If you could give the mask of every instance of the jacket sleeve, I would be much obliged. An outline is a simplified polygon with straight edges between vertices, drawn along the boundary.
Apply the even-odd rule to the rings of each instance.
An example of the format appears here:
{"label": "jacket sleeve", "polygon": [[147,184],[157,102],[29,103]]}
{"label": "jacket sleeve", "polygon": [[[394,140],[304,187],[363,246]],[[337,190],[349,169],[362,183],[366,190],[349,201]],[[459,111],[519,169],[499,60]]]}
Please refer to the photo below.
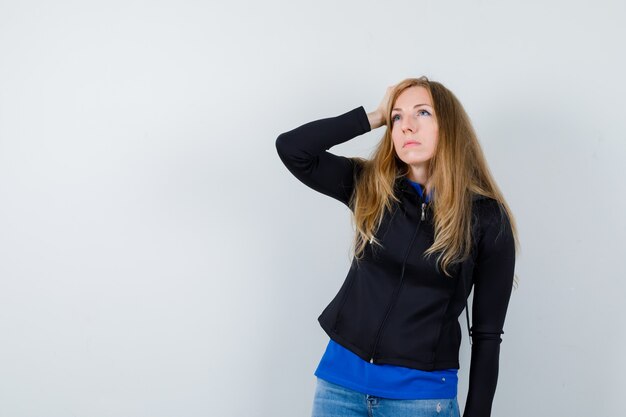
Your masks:
{"label": "jacket sleeve", "polygon": [[327,151],[333,146],[347,141],[371,130],[370,124],[365,109],[361,106],[339,116],[321,119],[307,123],[290,131],[280,134],[276,140],[276,146],[279,157],[290,172],[299,180],[306,185],[315,190],[338,200],[348,206],[354,185],[354,175],[356,167],[354,161],[350,158],[333,154]]}
{"label": "jacket sleeve", "polygon": [[474,292],[472,310],[472,344],[468,394],[463,417],[490,417],[492,404],[496,389],[498,374],[501,337],[512,288],[514,274],[515,256],[514,239],[508,217],[503,211],[502,216],[497,207],[484,226],[484,231],[478,243],[475,268],[473,277],[474,283]]}

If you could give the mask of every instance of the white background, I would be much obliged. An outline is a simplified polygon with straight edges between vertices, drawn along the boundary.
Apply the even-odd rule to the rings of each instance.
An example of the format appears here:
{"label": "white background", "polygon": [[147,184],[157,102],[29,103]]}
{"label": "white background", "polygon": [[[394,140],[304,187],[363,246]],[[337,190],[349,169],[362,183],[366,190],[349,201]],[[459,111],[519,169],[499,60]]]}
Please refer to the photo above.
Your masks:
{"label": "white background", "polygon": [[[201,416],[310,416],[315,383],[314,371],[329,339],[315,320],[342,284],[348,268],[352,232],[348,210],[338,202],[302,186],[283,166],[274,148],[277,135],[309,121],[338,115],[361,105],[374,111],[387,87],[405,78],[425,75],[446,85],[459,97],[473,121],[490,166],[518,221],[522,246],[516,270],[521,282],[511,298],[501,349],[500,374],[492,415],[513,417],[625,415],[624,275],[626,122],[625,118],[624,2],[386,1],[122,1],[1,1],[0,6],[0,417]],[[368,156],[384,132],[380,128],[330,150],[339,154]],[[461,410],[465,402],[470,349],[462,316],[463,335],[459,391]]]}

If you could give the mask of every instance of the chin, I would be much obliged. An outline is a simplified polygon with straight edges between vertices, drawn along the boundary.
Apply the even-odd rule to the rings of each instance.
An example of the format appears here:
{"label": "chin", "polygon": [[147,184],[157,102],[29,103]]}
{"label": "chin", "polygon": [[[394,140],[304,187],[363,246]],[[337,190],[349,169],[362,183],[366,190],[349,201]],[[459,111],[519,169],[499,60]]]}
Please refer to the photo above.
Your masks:
{"label": "chin", "polygon": [[405,164],[410,165],[414,165],[426,163],[430,158],[400,158]]}

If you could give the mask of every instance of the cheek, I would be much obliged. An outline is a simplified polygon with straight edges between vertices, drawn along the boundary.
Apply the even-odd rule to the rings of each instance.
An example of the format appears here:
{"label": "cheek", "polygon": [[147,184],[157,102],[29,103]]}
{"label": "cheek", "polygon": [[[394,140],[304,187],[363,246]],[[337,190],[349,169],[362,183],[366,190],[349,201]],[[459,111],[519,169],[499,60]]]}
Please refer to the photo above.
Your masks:
{"label": "cheek", "polygon": [[396,150],[398,149],[399,144],[401,140],[393,132],[391,137],[393,145]]}
{"label": "cheek", "polygon": [[439,134],[438,129],[435,125],[431,130],[431,135],[430,135],[434,144],[436,144],[438,140]]}

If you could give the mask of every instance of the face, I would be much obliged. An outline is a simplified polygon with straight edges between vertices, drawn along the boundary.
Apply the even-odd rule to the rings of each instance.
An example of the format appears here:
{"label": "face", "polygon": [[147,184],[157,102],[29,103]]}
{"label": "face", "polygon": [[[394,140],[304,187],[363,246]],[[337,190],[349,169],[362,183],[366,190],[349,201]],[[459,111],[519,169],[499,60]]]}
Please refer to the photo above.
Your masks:
{"label": "face", "polygon": [[420,86],[415,86],[406,89],[398,96],[391,112],[391,134],[395,150],[399,158],[404,162],[416,168],[427,164],[434,154],[438,138],[438,127],[434,112],[433,104],[427,89]]}

